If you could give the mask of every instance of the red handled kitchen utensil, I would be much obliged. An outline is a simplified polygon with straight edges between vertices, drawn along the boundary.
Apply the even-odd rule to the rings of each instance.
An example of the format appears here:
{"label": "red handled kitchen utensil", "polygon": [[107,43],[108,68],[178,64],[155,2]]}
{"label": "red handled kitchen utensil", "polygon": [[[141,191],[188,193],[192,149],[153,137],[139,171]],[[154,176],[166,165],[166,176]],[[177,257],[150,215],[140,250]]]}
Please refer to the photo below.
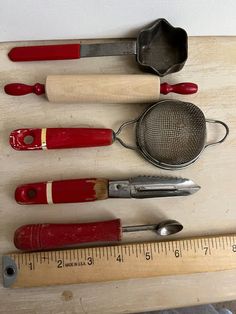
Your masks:
{"label": "red handled kitchen utensil", "polygon": [[87,57],[109,56],[122,55],[136,55],[137,62],[144,70],[153,71],[159,76],[163,76],[170,73],[176,72],[182,69],[187,59],[188,51],[187,42],[188,40],[186,30],[179,28],[175,28],[168,22],[164,19],[157,19],[151,26],[144,29],[138,35],[137,39],[117,41],[112,43],[86,44],[74,44],[54,45],[15,47],[8,54],[11,61],[32,61],[53,60],[76,59]]}
{"label": "red handled kitchen utensil", "polygon": [[55,103],[117,103],[140,103],[155,102],[160,98],[160,93],[165,95],[171,92],[181,94],[192,94],[197,92],[198,86],[193,83],[181,83],[173,85],[166,83],[160,84],[160,79],[158,76],[149,74],[123,75],[114,75],[106,74],[104,75],[97,74],[93,75],[52,75],[48,76],[45,85],[38,83],[32,86],[19,83],[14,83],[8,84],[4,87],[6,94],[17,96],[33,93],[40,95],[45,93],[48,100]]}
{"label": "red handled kitchen utensil", "polygon": [[16,230],[14,236],[14,243],[16,247],[21,250],[31,251],[38,250],[43,250],[61,248],[67,246],[74,246],[82,243],[103,242],[120,241],[122,237],[122,232],[153,231],[161,236],[165,236],[177,233],[183,229],[183,226],[178,222],[174,220],[168,220],[164,221],[159,224],[128,226],[122,227],[120,219],[114,219],[114,220],[98,222],[85,223],[69,224],[37,224],[23,225]]}
{"label": "red handled kitchen utensil", "polygon": [[185,178],[152,176],[140,176],[124,180],[117,180],[97,179],[93,178],[87,179],[78,179],[55,181],[32,183],[22,185],[17,187],[15,191],[15,200],[20,204],[26,205],[33,204],[71,203],[76,202],[84,202],[107,199],[108,198],[135,198],[137,199],[159,197],[184,196],[192,194],[198,191],[201,188],[191,180]]}
{"label": "red handled kitchen utensil", "polygon": [[[164,169],[179,169],[189,165],[197,160],[205,148],[223,142],[226,138],[229,132],[228,126],[223,121],[215,120],[205,119],[203,112],[196,106],[190,103],[173,100],[162,100],[151,106],[137,119],[123,123],[116,133],[110,129],[80,128],[66,128],[20,129],[12,131],[10,135],[10,145],[17,150],[34,150],[68,148],[90,147],[110,145],[117,139],[124,147],[138,151],[145,159],[154,165]],[[225,129],[225,134],[223,138],[215,142],[207,143],[206,122],[221,124]],[[132,124],[136,124],[136,146],[127,145],[122,139],[118,137],[124,127]]]}

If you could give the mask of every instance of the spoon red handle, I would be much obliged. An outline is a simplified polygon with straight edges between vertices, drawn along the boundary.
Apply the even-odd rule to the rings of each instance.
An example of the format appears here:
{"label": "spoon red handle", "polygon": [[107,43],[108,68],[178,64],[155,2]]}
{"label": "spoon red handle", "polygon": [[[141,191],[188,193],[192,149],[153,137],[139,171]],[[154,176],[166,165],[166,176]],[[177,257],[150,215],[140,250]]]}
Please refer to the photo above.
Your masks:
{"label": "spoon red handle", "polygon": [[65,44],[63,45],[54,45],[36,46],[20,47],[16,47],[12,48],[8,54],[9,59],[12,61],[33,61],[54,60],[75,59],[79,59],[80,57],[80,44]]}
{"label": "spoon red handle", "polygon": [[23,225],[16,230],[14,236],[14,243],[16,247],[21,250],[41,250],[61,248],[70,245],[77,245],[83,243],[98,242],[117,241],[121,240],[122,232],[121,222],[119,218],[113,220],[87,223],[65,224],[37,224]]}

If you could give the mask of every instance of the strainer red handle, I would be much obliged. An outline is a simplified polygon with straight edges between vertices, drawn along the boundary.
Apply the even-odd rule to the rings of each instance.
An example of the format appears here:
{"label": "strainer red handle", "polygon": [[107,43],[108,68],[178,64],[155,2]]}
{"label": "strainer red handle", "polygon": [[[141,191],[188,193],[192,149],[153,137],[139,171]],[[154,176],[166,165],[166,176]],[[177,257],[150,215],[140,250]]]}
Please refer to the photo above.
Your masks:
{"label": "strainer red handle", "polygon": [[11,132],[9,142],[12,147],[17,150],[34,150],[55,149],[72,148],[89,147],[104,146],[111,145],[113,141],[113,130],[109,129],[95,128],[54,128],[32,129],[27,128],[25,129],[21,129],[15,130]]}

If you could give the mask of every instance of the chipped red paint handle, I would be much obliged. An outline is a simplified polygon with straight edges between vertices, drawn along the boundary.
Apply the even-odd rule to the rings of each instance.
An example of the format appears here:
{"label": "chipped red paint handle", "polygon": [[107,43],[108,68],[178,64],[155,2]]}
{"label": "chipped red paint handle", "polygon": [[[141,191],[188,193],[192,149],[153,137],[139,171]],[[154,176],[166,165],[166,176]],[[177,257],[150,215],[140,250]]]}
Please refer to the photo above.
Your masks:
{"label": "chipped red paint handle", "polygon": [[121,240],[122,232],[121,223],[120,219],[116,219],[108,221],[87,223],[73,224],[39,224],[23,225],[16,230],[14,236],[14,243],[17,249],[28,251],[43,250],[61,248],[69,246],[75,246],[82,243],[98,242],[117,241]]}
{"label": "chipped red paint handle", "polygon": [[52,45],[36,46],[16,47],[12,48],[8,54],[8,56],[10,60],[15,62],[24,61],[35,61],[54,60],[77,59],[81,58],[80,57],[80,44],[66,44],[62,45]]}
{"label": "chipped red paint handle", "polygon": [[15,191],[15,199],[18,203],[23,205],[38,204],[68,203],[82,202],[86,202],[98,200],[107,199],[108,197],[108,180],[104,179],[99,179],[91,178],[89,179],[78,179],[66,180],[47,182],[33,183],[22,185],[17,187]]}
{"label": "chipped red paint handle", "polygon": [[53,149],[74,148],[89,147],[104,146],[111,145],[113,141],[113,131],[110,129],[88,128],[54,128],[32,129],[26,128],[28,129],[21,129],[15,130],[11,132],[9,142],[12,147],[17,150],[32,150]]}

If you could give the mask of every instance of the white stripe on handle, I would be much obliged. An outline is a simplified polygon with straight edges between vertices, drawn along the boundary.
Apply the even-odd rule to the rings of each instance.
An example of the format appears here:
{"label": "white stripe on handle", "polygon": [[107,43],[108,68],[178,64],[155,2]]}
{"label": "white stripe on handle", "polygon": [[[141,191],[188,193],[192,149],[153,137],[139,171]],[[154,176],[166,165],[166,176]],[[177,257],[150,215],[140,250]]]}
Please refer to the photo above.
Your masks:
{"label": "white stripe on handle", "polygon": [[52,181],[48,181],[46,184],[46,195],[47,203],[49,204],[53,204],[52,188]]}

